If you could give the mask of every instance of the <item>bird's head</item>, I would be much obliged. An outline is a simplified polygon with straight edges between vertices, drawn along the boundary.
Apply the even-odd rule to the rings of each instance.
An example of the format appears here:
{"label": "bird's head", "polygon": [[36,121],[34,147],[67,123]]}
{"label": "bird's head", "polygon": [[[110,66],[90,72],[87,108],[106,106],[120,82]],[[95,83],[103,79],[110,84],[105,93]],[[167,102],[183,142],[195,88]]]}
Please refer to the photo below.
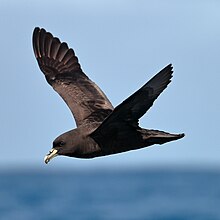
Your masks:
{"label": "bird's head", "polygon": [[63,155],[68,156],[74,155],[74,154],[76,151],[77,147],[76,134],[74,130],[72,130],[65,133],[64,133],[56,138],[53,142],[53,147],[45,157],[44,160],[45,163],[47,164],[50,160],[59,155]]}

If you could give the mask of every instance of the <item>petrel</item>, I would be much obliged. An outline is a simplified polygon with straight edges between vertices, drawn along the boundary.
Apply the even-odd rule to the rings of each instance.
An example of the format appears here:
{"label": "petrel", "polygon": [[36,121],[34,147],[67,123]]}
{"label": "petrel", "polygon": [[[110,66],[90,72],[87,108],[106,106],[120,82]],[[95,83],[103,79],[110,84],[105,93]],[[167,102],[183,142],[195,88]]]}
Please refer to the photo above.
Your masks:
{"label": "petrel", "polygon": [[153,104],[154,102],[171,81],[173,70],[171,63],[168,65],[152,78],[138,90],[120,104],[114,108],[110,101],[99,87],[92,81],[88,77],[83,71],[73,50],[68,47],[67,43],[61,41],[43,28],[35,27],[33,34],[33,45],[34,53],[40,68],[44,74],[47,81],[53,88],[63,99],[70,109],[76,122],[77,128],[73,129],[62,134],[53,141],[53,147],[46,156],[44,160],[46,164],[56,156],[61,155],[78,158],[91,158],[114,154],[142,148],[156,144],[162,144],[179,139],[184,137],[184,133],[178,134],[173,134],[166,132],[157,130],[141,128],[139,125],[139,120]]}

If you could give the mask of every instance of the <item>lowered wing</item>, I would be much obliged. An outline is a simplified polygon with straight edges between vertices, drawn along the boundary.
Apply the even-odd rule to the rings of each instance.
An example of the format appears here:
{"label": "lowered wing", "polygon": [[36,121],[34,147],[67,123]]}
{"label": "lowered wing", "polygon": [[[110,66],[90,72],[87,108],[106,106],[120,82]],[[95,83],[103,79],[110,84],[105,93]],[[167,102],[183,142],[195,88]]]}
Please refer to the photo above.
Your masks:
{"label": "lowered wing", "polygon": [[113,111],[103,122],[91,135],[95,140],[102,139],[108,136],[112,133],[119,131],[126,126],[127,128],[133,126],[137,127],[139,118],[143,116],[146,112],[153,104],[154,102],[171,81],[173,71],[172,70],[172,65],[170,64],[167,66],[158,73],[143,86],[133,94],[115,108]]}

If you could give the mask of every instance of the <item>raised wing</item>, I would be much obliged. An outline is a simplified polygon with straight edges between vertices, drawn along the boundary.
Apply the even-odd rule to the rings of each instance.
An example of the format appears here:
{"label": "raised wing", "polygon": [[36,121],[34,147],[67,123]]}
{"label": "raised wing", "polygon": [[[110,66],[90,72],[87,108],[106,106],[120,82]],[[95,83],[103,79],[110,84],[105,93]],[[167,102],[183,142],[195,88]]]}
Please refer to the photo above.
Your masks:
{"label": "raised wing", "polygon": [[113,106],[99,87],[86,76],[83,72],[77,58],[74,53],[73,49],[69,49],[67,43],[61,43],[59,39],[55,37],[50,33],[38,27],[34,29],[33,36],[33,46],[34,52],[40,68],[44,74],[48,83],[52,86],[54,90],[58,92],[59,94],[64,100],[69,107],[75,119],[77,126],[95,121],[100,122],[104,120],[113,110]]}
{"label": "raised wing", "polygon": [[173,65],[169,64],[151,79],[143,86],[133,94],[115,108],[114,110],[103,122],[91,135],[95,139],[100,137],[109,136],[110,128],[112,132],[116,132],[113,130],[120,130],[120,127],[125,126],[133,126],[137,127],[139,118],[143,116],[160,94],[167,86],[171,81],[173,71],[172,70],[172,66]]}

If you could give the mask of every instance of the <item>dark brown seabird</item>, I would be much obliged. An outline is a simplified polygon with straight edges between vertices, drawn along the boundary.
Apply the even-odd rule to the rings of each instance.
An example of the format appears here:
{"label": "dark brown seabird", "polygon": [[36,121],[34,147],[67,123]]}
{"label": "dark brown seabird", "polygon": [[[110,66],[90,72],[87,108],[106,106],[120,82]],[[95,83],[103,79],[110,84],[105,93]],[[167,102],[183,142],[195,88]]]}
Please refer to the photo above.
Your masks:
{"label": "dark brown seabird", "polygon": [[36,27],[33,33],[33,45],[34,53],[40,68],[44,74],[47,81],[53,88],[63,99],[71,110],[76,122],[77,128],[66,132],[57,137],[53,143],[53,147],[45,158],[45,164],[57,155],[61,155],[79,158],[91,158],[124,152],[141,148],[156,144],[161,144],[182,138],[185,134],[172,134],[162,131],[143,128],[139,127],[139,120],[153,104],[153,103],[171,81],[173,71],[171,63],[158,73],[143,86],[119,105],[114,108],[106,96],[97,85],[88,78],[82,70],[74,51],[68,47],[66,43],[61,43],[59,39],[55,37],[50,33],[45,31],[45,29]]}

